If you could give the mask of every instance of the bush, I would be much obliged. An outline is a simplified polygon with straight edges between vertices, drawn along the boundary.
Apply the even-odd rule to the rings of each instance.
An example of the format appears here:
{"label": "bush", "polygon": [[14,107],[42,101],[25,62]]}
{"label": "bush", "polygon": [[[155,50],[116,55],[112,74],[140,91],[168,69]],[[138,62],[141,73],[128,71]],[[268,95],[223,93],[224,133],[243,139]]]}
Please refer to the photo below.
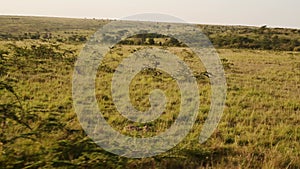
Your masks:
{"label": "bush", "polygon": [[299,52],[300,52],[300,46],[297,46],[296,48],[295,46],[293,50]]}

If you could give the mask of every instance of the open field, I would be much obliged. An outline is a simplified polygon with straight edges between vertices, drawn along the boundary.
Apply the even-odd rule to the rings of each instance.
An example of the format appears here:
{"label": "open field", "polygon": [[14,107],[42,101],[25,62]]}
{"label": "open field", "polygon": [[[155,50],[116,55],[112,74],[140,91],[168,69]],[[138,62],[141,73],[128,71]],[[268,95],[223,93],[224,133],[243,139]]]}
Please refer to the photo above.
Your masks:
{"label": "open field", "polygon": [[[142,125],[130,122],[120,115],[115,108],[110,93],[110,86],[113,73],[119,62],[134,51],[144,48],[164,48],[177,55],[190,66],[196,78],[199,87],[200,101],[199,115],[193,128],[190,133],[179,145],[167,152],[155,157],[140,159],[130,159],[114,155],[105,151],[99,147],[85,134],[80,125],[73,107],[72,94],[72,78],[75,61],[88,38],[102,25],[110,21],[98,20],[0,16],[0,123],[1,127],[0,138],[0,168],[157,168],[300,168],[300,51],[300,30],[259,28],[251,27],[233,27],[198,25],[209,35],[217,49],[225,70],[228,87],[226,105],[222,118],[212,137],[203,144],[198,144],[198,137],[210,107],[210,87],[209,80],[201,63],[188,49],[182,46],[149,44],[131,45],[125,44],[116,46],[105,58],[103,64],[99,68],[96,81],[96,96],[99,107],[109,124],[121,133],[137,137],[146,137],[153,136],[164,131],[171,126],[177,116],[180,103],[178,88],[174,80],[166,73],[153,70],[140,72],[133,80],[130,87],[131,100],[133,105],[143,111],[147,110],[150,106],[148,98],[149,92],[156,88],[164,90],[168,99],[166,110],[158,120]],[[277,44],[273,49],[272,43]]]}

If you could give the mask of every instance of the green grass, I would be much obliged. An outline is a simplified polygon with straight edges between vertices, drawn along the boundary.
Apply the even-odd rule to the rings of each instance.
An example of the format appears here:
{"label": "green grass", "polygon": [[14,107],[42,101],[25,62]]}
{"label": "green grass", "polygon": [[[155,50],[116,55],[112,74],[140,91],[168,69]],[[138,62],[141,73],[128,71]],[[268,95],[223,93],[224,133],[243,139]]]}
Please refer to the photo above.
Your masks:
{"label": "green grass", "polygon": [[[130,159],[114,155],[103,150],[87,137],[80,125],[73,107],[72,94],[72,79],[74,64],[85,42],[68,40],[70,35],[90,35],[96,30],[98,25],[106,22],[99,20],[86,20],[51,18],[21,17],[14,18],[1,16],[0,20],[2,33],[11,34],[15,37],[22,35],[26,32],[51,32],[53,36],[48,39],[41,38],[37,39],[1,39],[0,44],[1,57],[0,66],[1,83],[0,88],[0,168],[151,168],[300,168],[300,96],[300,53],[296,51],[283,51],[240,49],[224,47],[217,50],[224,65],[228,87],[226,105],[222,118],[212,137],[203,144],[198,144],[198,137],[209,110],[210,102],[210,90],[209,79],[203,75],[204,69],[200,61],[184,47],[168,47],[167,49],[184,60],[193,71],[199,86],[200,102],[199,114],[193,128],[187,137],[174,148],[167,152],[155,157],[140,159]],[[111,53],[106,56],[104,62],[99,68],[96,83],[96,95],[99,107],[110,124],[117,130],[124,134],[139,137],[150,137],[162,132],[172,124],[177,116],[180,100],[177,86],[174,80],[167,74],[163,72],[147,71],[140,72],[131,83],[130,90],[132,104],[139,109],[145,111],[150,105],[148,99],[149,92],[156,87],[165,91],[168,99],[166,111],[161,117],[153,122],[142,125],[128,121],[117,112],[111,100],[110,87],[113,71],[123,59],[135,50],[150,47],[162,48],[158,46],[132,46],[120,45],[113,49]],[[231,30],[235,27],[224,27],[216,26],[218,29],[211,29],[213,36],[218,36],[219,29]],[[249,30],[249,34],[254,34],[256,28],[248,27],[235,28],[239,30]],[[282,32],[287,32],[289,38],[294,30],[283,29]],[[56,41],[61,36],[65,41]]]}

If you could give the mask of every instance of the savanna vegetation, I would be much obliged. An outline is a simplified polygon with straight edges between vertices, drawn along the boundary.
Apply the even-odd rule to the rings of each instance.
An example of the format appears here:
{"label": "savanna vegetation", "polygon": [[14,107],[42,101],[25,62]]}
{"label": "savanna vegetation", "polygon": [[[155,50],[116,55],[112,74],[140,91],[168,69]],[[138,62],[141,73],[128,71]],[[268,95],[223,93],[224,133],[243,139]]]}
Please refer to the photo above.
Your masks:
{"label": "savanna vegetation", "polygon": [[95,144],[86,134],[81,127],[73,107],[72,94],[72,77],[76,60],[85,43],[93,33],[110,20],[30,17],[10,16],[0,16],[0,124],[1,128],[0,137],[0,168],[267,168],[286,168],[295,169],[300,168],[300,36],[300,30],[263,27],[199,25],[217,49],[225,70],[228,90],[226,104],[222,119],[211,138],[201,145],[198,141],[199,133],[210,109],[210,90],[209,78],[206,71],[201,62],[185,45],[175,39],[161,35],[144,33],[127,39],[116,45],[105,57],[104,61],[99,67],[96,82],[96,96],[100,110],[111,126],[121,133],[135,137],[149,137],[164,131],[171,126],[177,116],[180,103],[178,92],[179,88],[173,78],[164,72],[150,69],[140,72],[133,80],[130,87],[131,103],[143,112],[150,107],[149,94],[153,89],[158,88],[164,90],[168,99],[166,109],[160,118],[150,123],[142,124],[134,123],[126,119],[119,114],[114,106],[110,92],[111,80],[114,71],[120,62],[130,54],[138,50],[146,48],[159,48],[166,49],[175,54],[185,62],[192,70],[199,86],[200,102],[199,114],[193,128],[188,136],[174,148],[158,156],[140,159],[131,159],[115,155],[107,152]]}

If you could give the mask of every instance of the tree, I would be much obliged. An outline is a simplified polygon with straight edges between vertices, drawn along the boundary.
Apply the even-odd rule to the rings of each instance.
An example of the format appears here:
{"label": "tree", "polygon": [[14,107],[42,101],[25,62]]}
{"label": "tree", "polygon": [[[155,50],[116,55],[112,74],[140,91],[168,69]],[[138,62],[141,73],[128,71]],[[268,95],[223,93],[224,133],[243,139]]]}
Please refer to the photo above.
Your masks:
{"label": "tree", "polygon": [[154,39],[152,38],[150,38],[148,42],[150,46],[151,45],[154,45],[155,43]]}

